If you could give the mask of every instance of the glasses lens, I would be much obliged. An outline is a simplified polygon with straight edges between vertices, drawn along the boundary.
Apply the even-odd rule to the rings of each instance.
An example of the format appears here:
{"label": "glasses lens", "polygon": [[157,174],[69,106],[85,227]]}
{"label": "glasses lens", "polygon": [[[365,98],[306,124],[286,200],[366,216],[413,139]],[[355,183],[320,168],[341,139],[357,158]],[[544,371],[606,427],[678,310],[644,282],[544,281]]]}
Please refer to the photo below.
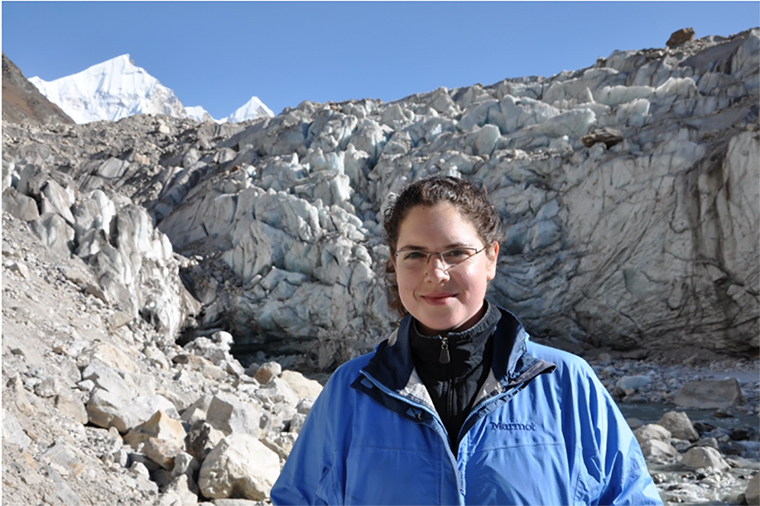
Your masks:
{"label": "glasses lens", "polygon": [[400,266],[411,269],[422,268],[426,265],[430,257],[436,258],[440,259],[444,267],[452,267],[461,263],[473,256],[480,251],[473,248],[456,248],[440,252],[430,253],[420,250],[397,251],[396,255]]}
{"label": "glasses lens", "polygon": [[445,265],[450,266],[458,265],[472,256],[473,256],[476,251],[474,248],[457,248],[455,249],[447,250],[440,253],[440,255]]}

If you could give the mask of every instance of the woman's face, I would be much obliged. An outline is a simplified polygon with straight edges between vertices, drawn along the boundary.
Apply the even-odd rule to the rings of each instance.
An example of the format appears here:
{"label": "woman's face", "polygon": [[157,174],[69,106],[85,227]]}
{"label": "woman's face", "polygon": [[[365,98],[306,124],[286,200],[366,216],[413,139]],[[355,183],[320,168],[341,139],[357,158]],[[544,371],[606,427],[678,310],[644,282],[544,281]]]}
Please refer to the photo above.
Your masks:
{"label": "woman's face", "polygon": [[417,206],[411,209],[401,223],[396,248],[400,255],[393,259],[400,298],[404,306],[421,324],[420,332],[431,335],[447,331],[463,331],[474,325],[480,319],[488,282],[495,277],[498,243],[494,242],[484,250],[451,267],[445,266],[437,255],[431,256],[429,260],[414,268],[403,267],[402,252],[417,249],[429,252],[439,252],[456,248],[473,248],[478,251],[485,246],[473,224],[462,216],[453,204],[441,203],[431,207]]}

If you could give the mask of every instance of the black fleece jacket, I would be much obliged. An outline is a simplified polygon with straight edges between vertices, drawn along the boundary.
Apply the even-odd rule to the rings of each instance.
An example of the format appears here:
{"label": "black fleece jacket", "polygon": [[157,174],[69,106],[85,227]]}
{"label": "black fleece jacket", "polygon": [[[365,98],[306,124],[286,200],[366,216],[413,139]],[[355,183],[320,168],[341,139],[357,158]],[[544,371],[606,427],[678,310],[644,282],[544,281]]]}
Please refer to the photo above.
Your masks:
{"label": "black fleece jacket", "polygon": [[433,403],[447,430],[451,449],[456,457],[458,446],[458,434],[467,416],[471,411],[477,394],[487,378],[489,373],[493,355],[493,334],[502,315],[496,306],[485,301],[487,308],[486,312],[479,322],[466,331],[430,336],[419,334],[415,320],[410,329],[410,341],[415,367],[432,398]]}

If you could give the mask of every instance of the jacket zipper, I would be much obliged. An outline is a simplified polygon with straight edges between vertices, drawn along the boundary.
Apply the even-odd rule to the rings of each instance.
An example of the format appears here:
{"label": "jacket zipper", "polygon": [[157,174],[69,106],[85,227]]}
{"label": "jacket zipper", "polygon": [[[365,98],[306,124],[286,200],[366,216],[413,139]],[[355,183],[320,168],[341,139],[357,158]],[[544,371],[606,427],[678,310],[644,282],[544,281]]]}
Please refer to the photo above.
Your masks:
{"label": "jacket zipper", "polygon": [[[511,383],[507,385],[509,389],[494,396],[481,400],[480,403],[473,407],[473,408],[464,421],[457,436],[456,444],[458,445],[463,435],[462,431],[467,425],[471,418],[487,406],[500,400],[505,397],[508,397],[507,401],[513,397],[539,375],[546,371],[546,367],[539,372],[517,383]],[[535,362],[532,366],[524,370],[522,374],[529,372],[532,367],[535,367]]]}
{"label": "jacket zipper", "polygon": [[451,463],[457,483],[457,494],[459,495],[462,488],[461,479],[458,468],[458,462],[450,448],[448,440],[449,435],[438,414],[432,409],[423,404],[417,403],[391,390],[386,387],[372,376],[366,372],[362,370],[361,373],[378,388],[387,395],[402,401],[412,406],[423,410],[432,415],[440,427],[442,431],[437,431],[445,447]]}
{"label": "jacket zipper", "polygon": [[439,362],[442,364],[450,364],[450,359],[449,344],[447,335],[443,335],[441,339],[441,348],[439,356]]}

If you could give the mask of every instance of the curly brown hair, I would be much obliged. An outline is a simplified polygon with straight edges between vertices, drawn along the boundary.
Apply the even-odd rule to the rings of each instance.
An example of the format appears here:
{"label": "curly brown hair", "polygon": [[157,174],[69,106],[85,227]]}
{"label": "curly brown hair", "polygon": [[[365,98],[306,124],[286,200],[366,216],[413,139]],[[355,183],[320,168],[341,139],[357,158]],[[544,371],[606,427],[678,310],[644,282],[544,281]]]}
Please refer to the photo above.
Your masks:
{"label": "curly brown hair", "polygon": [[504,238],[500,216],[488,200],[485,188],[479,188],[467,180],[450,176],[435,176],[416,181],[408,185],[397,196],[392,197],[384,213],[384,224],[385,240],[390,250],[390,257],[386,263],[385,271],[388,288],[388,303],[391,309],[396,311],[403,317],[408,313],[400,299],[394,264],[391,260],[395,255],[401,223],[412,208],[419,206],[431,207],[440,203],[447,203],[455,207],[463,217],[474,226],[485,245],[491,245],[494,241],[501,242]]}

